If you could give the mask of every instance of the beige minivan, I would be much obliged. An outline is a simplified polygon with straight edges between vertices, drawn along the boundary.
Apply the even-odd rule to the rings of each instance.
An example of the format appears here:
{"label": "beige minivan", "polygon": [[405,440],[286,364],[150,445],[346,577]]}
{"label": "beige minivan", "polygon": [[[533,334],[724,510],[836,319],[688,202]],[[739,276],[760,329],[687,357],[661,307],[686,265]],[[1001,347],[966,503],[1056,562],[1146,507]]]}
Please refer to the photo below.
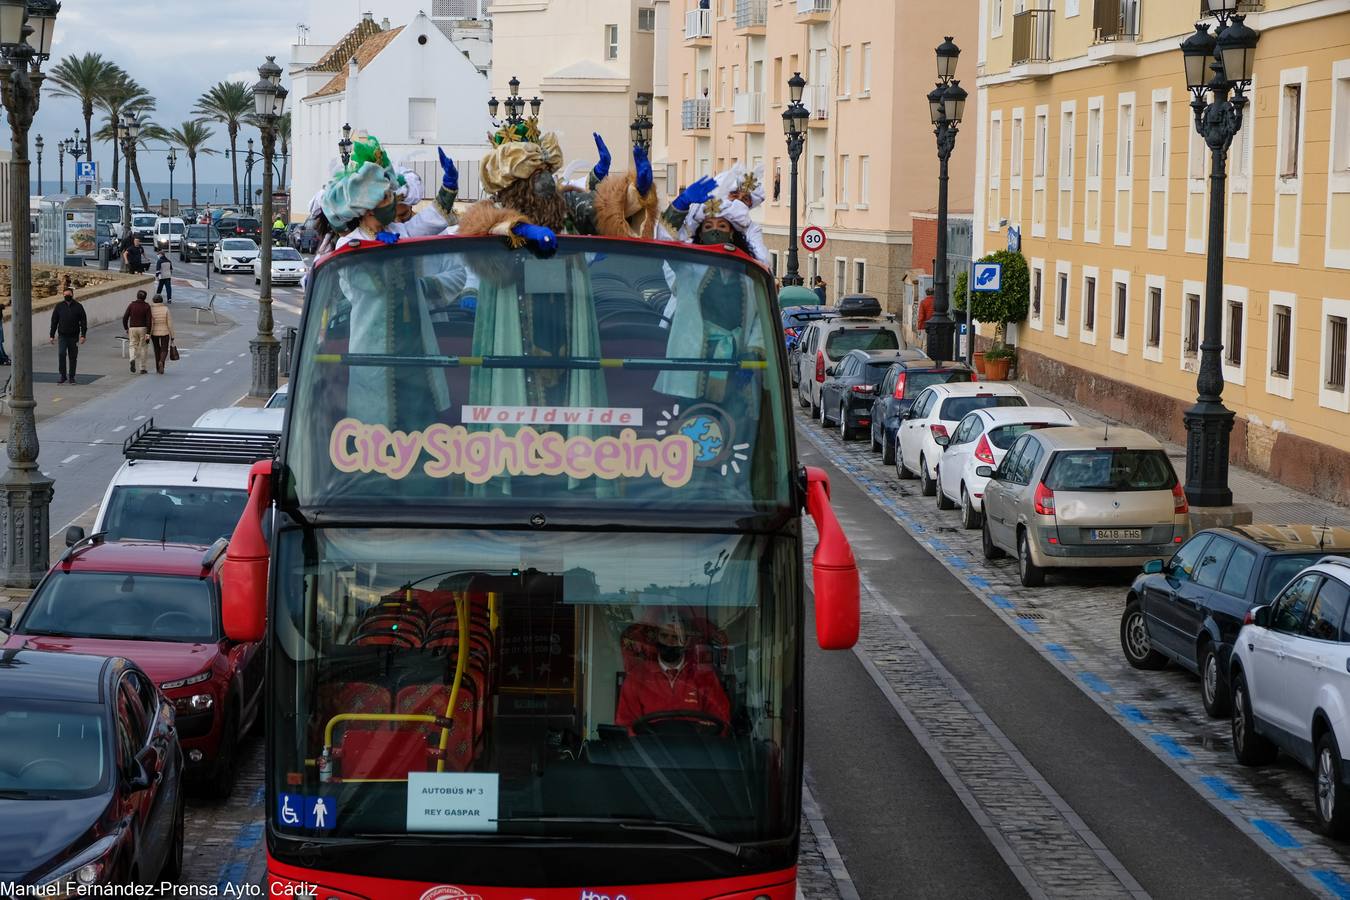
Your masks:
{"label": "beige minivan", "polygon": [[1151,559],[1169,558],[1189,533],[1188,504],[1177,475],[1160,442],[1136,429],[1095,426],[1054,428],[1026,433],[1011,447],[996,470],[979,473],[990,477],[984,494],[983,552],[989,560],[1009,552],[1017,555],[1022,585],[1031,587],[1043,584],[1047,570],[1074,567],[1139,567]]}

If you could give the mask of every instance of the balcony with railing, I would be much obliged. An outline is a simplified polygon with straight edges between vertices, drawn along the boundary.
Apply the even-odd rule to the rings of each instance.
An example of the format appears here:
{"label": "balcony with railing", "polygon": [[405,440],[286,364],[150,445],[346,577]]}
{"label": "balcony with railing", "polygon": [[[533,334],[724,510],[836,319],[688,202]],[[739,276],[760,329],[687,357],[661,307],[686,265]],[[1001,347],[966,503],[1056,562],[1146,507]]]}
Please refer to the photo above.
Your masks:
{"label": "balcony with railing", "polygon": [[765,94],[761,92],[743,92],[735,95],[733,102],[733,125],[738,126],[763,126],[765,122],[764,105]]}
{"label": "balcony with railing", "polygon": [[809,85],[803,97],[803,102],[807,107],[810,113],[810,125],[826,125],[830,118],[831,97],[829,84]]}
{"label": "balcony with railing", "polygon": [[1132,58],[1137,55],[1137,43],[1140,32],[1140,15],[1142,0],[1094,0],[1094,40],[1088,54],[1093,60],[1101,62]]}
{"label": "balcony with railing", "polygon": [[825,22],[829,20],[834,0],[796,0],[797,21],[805,23]]}
{"label": "balcony with railing", "polygon": [[710,129],[711,123],[711,114],[710,101],[706,98],[683,100],[681,115],[681,126],[683,131],[688,132],[706,130]]}
{"label": "balcony with railing", "polygon": [[735,18],[737,30],[762,29],[766,26],[767,18],[767,0],[736,0],[736,14]]}
{"label": "balcony with railing", "polygon": [[695,9],[686,13],[685,22],[684,38],[686,43],[711,41],[712,33],[712,11],[708,9]]}
{"label": "balcony with railing", "polygon": [[[1052,27],[1054,11],[1048,7],[1016,13],[1013,18],[1012,67],[1026,67],[1021,73],[1025,75],[1039,75],[1048,74],[1047,64],[1052,60]],[[1036,67],[1046,68],[1040,72]]]}

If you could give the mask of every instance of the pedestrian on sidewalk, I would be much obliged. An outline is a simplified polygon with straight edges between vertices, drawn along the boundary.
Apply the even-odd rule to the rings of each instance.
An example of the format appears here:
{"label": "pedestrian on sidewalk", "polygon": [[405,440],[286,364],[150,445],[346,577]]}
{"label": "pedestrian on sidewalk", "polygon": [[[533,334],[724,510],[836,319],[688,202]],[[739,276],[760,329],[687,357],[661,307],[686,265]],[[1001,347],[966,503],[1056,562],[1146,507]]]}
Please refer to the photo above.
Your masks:
{"label": "pedestrian on sidewalk", "polygon": [[922,300],[919,305],[917,317],[916,330],[917,335],[926,336],[926,328],[928,321],[934,314],[934,306],[935,302],[933,292],[929,291]]}
{"label": "pedestrian on sidewalk", "polygon": [[147,374],[146,361],[152,315],[151,305],[146,301],[147,293],[143,289],[137,291],[136,298],[127,306],[122,319],[122,324],[128,336],[129,344],[130,371]]}
{"label": "pedestrian on sidewalk", "polygon": [[166,361],[169,355],[170,346],[174,338],[174,332],[171,314],[160,295],[156,294],[150,310],[150,333],[153,344],[156,368],[158,374],[164,374]]}
{"label": "pedestrian on sidewalk", "polygon": [[0,304],[0,366],[10,366],[12,362],[4,347],[3,316],[4,304]]}
{"label": "pedestrian on sidewalk", "polygon": [[827,284],[821,276],[815,275],[812,290],[817,295],[819,305],[825,305],[827,302]]}
{"label": "pedestrian on sidewalk", "polygon": [[163,292],[167,298],[167,303],[172,304],[172,277],[173,265],[168,256],[167,249],[160,249],[155,268],[157,281],[156,298]]}
{"label": "pedestrian on sidewalk", "polygon": [[128,274],[138,274],[145,271],[144,250],[141,246],[139,238],[133,236],[131,243],[123,253],[123,258]]}
{"label": "pedestrian on sidewalk", "polygon": [[83,306],[75,300],[73,288],[66,288],[63,294],[63,300],[53,309],[50,326],[50,336],[49,343],[58,344],[58,352],[59,384],[75,383],[78,354],[78,345],[85,342],[87,334],[87,317]]}

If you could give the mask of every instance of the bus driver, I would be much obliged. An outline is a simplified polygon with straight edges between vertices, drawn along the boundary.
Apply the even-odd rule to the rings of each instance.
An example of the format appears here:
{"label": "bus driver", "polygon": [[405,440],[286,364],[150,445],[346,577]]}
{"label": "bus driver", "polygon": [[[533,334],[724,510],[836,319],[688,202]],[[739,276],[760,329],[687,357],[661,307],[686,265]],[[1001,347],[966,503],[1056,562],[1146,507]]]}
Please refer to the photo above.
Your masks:
{"label": "bus driver", "polygon": [[677,612],[670,608],[656,631],[657,658],[653,660],[637,660],[623,681],[615,723],[634,732],[634,723],[657,714],[669,714],[673,721],[686,721],[692,724],[715,721],[725,729],[730,719],[730,703],[714,670],[688,658],[686,629]]}

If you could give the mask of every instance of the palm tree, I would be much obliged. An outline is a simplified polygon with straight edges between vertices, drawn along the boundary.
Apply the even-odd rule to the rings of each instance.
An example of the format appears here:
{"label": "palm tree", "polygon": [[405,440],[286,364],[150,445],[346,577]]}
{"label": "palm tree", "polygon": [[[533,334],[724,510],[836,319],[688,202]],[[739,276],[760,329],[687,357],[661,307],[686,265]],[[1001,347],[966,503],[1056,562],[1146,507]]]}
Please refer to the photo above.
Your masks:
{"label": "palm tree", "polygon": [[118,69],[110,83],[96,100],[96,105],[106,113],[106,123],[111,124],[113,128],[102,127],[94,137],[112,142],[113,148],[112,177],[111,182],[114,191],[118,188],[119,177],[120,143],[116,138],[116,124],[128,113],[139,117],[155,110],[155,101],[144,88],[125,72]]}
{"label": "palm tree", "polygon": [[199,98],[193,112],[205,119],[219,122],[225,125],[229,137],[233,184],[234,204],[239,205],[239,186],[237,140],[240,127],[252,113],[255,105],[251,88],[242,81],[224,81],[215,85]]}
{"label": "palm tree", "polygon": [[[162,142],[166,144],[169,140],[168,133],[157,125],[142,119],[140,132],[136,142],[137,148],[148,148],[151,142]],[[148,208],[148,198],[141,181],[137,154],[132,154],[128,162],[130,167],[132,180],[139,193],[142,207]],[[116,120],[107,120],[94,135],[97,140],[111,142],[118,146]],[[124,187],[129,193],[132,188],[132,184],[128,184]]]}
{"label": "palm tree", "polygon": [[199,120],[187,120],[179,128],[171,129],[168,134],[168,141],[185,149],[191,168],[192,192],[192,207],[197,208],[197,181],[196,162],[198,154],[214,154],[216,151],[204,146],[213,136],[213,130]]}
{"label": "palm tree", "polygon": [[68,97],[79,101],[85,126],[85,137],[91,162],[93,150],[92,122],[95,104],[111,84],[115,82],[120,69],[115,63],[105,59],[98,53],[87,53],[79,57],[69,54],[49,71],[46,80],[52,84],[52,95]]}
{"label": "palm tree", "polygon": [[287,184],[289,153],[289,144],[291,136],[291,112],[287,110],[277,121],[277,134],[280,141],[280,151],[282,155],[281,183],[277,189],[284,190]]}

